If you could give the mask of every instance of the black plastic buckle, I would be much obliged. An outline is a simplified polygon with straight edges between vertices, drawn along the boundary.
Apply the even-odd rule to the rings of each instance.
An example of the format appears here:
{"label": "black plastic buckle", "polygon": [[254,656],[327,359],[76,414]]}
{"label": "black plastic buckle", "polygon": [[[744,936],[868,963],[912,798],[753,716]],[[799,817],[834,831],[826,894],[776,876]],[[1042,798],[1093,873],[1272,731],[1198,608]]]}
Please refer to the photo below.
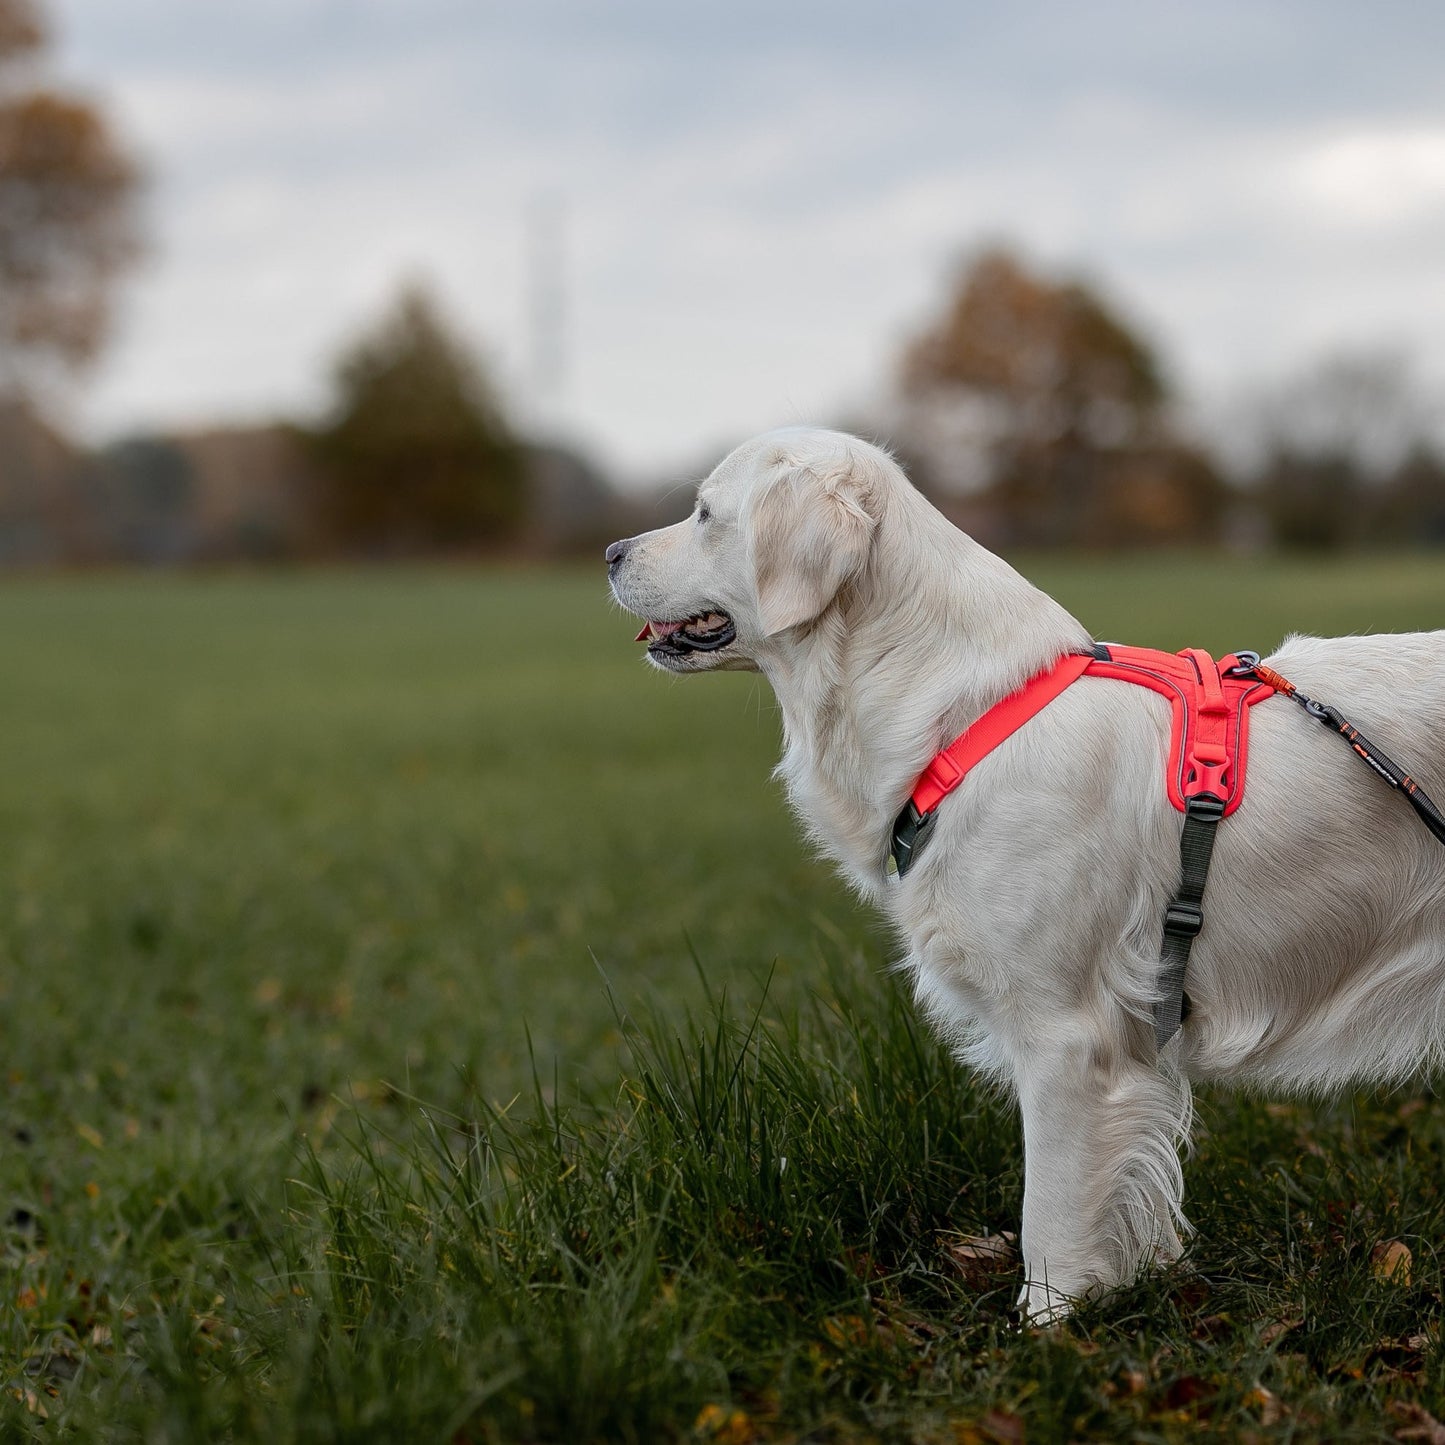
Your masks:
{"label": "black plastic buckle", "polygon": [[1167,905],[1164,929],[1165,933],[1177,936],[1192,938],[1198,935],[1203,926],[1203,915],[1201,907],[1176,899]]}
{"label": "black plastic buckle", "polygon": [[1197,819],[1206,823],[1218,823],[1223,817],[1226,805],[1223,799],[1209,793],[1202,793],[1186,799],[1186,818]]}
{"label": "black plastic buckle", "polygon": [[890,856],[894,871],[898,877],[904,876],[920,853],[930,834],[937,815],[936,811],[926,814],[920,813],[911,797],[893,825]]}

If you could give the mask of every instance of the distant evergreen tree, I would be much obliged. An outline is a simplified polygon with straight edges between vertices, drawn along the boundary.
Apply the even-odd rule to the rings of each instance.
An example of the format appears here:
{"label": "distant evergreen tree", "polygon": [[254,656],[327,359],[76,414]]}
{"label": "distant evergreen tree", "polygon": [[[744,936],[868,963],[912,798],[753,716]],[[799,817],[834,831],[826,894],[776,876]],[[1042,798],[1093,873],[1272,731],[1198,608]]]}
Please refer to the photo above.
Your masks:
{"label": "distant evergreen tree", "polygon": [[344,351],[335,368],[337,397],[330,419],[312,434],[315,452],[324,474],[322,523],[334,542],[384,553],[444,549],[505,538],[519,528],[527,508],[524,452],[508,428],[477,359],[444,322],[433,299],[419,286],[407,287],[382,322]]}

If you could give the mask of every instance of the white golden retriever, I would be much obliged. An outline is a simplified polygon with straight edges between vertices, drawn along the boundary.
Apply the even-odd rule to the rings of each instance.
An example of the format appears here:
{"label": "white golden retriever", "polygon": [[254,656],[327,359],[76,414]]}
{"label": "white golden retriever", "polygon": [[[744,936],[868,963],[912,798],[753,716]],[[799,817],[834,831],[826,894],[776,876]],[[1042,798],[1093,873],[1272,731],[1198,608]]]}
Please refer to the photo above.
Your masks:
{"label": "white golden retriever", "polygon": [[[1203,927],[1188,967],[1191,1013],[1176,1041],[1159,1054],[1151,1027],[1164,907],[1179,882],[1181,817],[1165,796],[1170,709],[1151,691],[1105,679],[1083,678],[981,762],[940,808],[930,844],[902,881],[886,874],[892,825],[926,763],[983,712],[1068,651],[1089,647],[1089,633],[1060,605],[947,521],[878,448],[836,432],[788,428],[740,446],[700,486],[691,518],[608,547],[611,587],[620,604],[650,622],[648,660],[667,671],[761,670],[781,704],[785,743],[779,774],[812,839],[897,928],[919,1000],[965,1060],[1007,1085],[1018,1099],[1025,1136],[1022,1308],[1041,1320],[1180,1252],[1182,1177],[1178,1148],[1189,1132],[1192,1081],[1230,1080],[1264,1088],[1319,1091],[1362,1080],[1397,1080],[1439,1060],[1445,1040],[1445,854],[1405,804],[1299,709],[1276,697],[1255,708],[1243,806],[1219,828]],[[1445,787],[1445,632],[1333,640],[1293,637],[1269,662],[1306,693],[1337,706],[1438,795]]]}

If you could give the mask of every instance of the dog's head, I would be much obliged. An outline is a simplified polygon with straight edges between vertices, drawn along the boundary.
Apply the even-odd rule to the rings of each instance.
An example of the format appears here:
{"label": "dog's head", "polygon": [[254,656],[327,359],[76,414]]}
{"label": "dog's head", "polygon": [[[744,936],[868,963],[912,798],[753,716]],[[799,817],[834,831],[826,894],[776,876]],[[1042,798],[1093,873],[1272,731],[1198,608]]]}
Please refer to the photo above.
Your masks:
{"label": "dog's head", "polygon": [[893,465],[875,448],[840,433],[802,428],[772,432],[740,446],[699,486],[694,511],[686,521],[611,544],[606,553],[613,594],[623,607],[645,619],[649,662],[670,671],[691,672],[726,668],[755,670],[773,640],[816,621],[867,563],[876,527],[878,490]]}

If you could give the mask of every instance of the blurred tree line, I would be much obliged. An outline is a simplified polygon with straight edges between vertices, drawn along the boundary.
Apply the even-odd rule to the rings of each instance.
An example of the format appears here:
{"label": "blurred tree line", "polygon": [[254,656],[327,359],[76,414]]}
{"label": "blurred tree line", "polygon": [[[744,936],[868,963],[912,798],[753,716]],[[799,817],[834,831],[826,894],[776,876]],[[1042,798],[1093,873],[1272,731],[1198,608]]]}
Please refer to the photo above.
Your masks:
{"label": "blurred tree line", "polygon": [[1250,440],[1245,454],[1226,465],[1183,422],[1156,352],[1097,290],[1078,280],[1046,277],[1004,248],[990,248],[963,269],[938,318],[912,339],[903,353],[893,411],[885,426],[918,483],[965,528],[992,545],[1112,547],[1203,544],[1320,549],[1445,545],[1445,471],[1438,422],[1398,356],[1334,357],[1260,398],[1234,426]]}
{"label": "blurred tree line", "polygon": [[114,281],[139,254],[136,201],[140,183],[138,168],[116,142],[102,114],[91,103],[38,81],[36,66],[47,41],[42,14],[30,0],[0,0],[0,391],[12,395],[93,361],[109,330]]}
{"label": "blurred tree line", "polygon": [[0,0],[0,563],[149,562],[336,556],[381,557],[511,549],[551,552],[598,546],[650,513],[610,489],[586,459],[559,446],[523,442],[512,428],[479,360],[423,287],[405,286],[387,313],[343,350],[335,365],[332,403],[321,419],[133,437],[95,451],[78,446],[52,420],[68,386],[92,363],[110,332],[117,283],[141,254],[141,170],[95,105],[41,82],[48,35],[37,0]]}
{"label": "blurred tree line", "polygon": [[[585,549],[656,523],[659,494],[616,493],[581,454],[522,438],[479,358],[426,289],[412,284],[337,356],[330,404],[317,419],[130,438],[96,451],[74,446],[51,421],[53,398],[96,357],[110,330],[116,284],[141,253],[141,172],[95,105],[42,81],[46,32],[36,0],[0,0],[0,563],[384,557],[511,551],[542,555]],[[1013,250],[995,245],[964,264],[935,316],[902,349],[887,410],[858,426],[892,445],[918,484],[961,525],[993,547],[1280,546],[1302,548],[1445,546],[1445,473],[1439,417],[1398,357],[1336,358],[1258,398],[1237,429],[1249,447],[1210,447],[1186,424],[1156,348],[1096,285],[1040,271]]]}

